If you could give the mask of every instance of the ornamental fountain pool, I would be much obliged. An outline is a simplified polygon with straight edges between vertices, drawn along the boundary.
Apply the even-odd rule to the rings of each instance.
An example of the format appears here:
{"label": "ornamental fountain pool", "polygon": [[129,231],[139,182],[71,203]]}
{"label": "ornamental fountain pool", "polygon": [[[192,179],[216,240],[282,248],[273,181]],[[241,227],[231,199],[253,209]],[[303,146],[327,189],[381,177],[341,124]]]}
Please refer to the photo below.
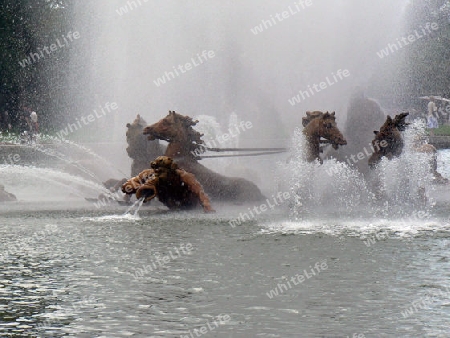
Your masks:
{"label": "ornamental fountain pool", "polygon": [[[304,138],[297,130],[306,110],[336,110],[338,124],[342,127],[351,94],[355,86],[366,86],[381,64],[375,52],[402,34],[402,21],[406,3],[341,0],[332,4],[314,3],[254,35],[254,29],[293,4],[249,1],[239,6],[217,1],[184,2],[102,1],[75,5],[79,45],[73,45],[73,61],[83,65],[74,81],[84,89],[66,93],[79,104],[79,115],[68,116],[67,123],[80,122],[80,137],[74,141],[40,139],[36,146],[2,146],[0,173],[5,189],[15,194],[19,201],[0,204],[0,255],[3,269],[0,284],[0,336],[19,337],[190,337],[202,335],[232,337],[445,337],[448,332],[449,198],[446,186],[434,185],[426,155],[414,153],[410,147],[415,136],[424,132],[419,121],[404,133],[405,151],[398,159],[383,162],[369,179],[343,160],[327,159],[323,164],[303,162]],[[267,157],[206,159],[202,163],[224,174],[245,175],[259,186],[268,200],[257,203],[234,204],[212,201],[217,213],[173,212],[157,203],[141,207],[136,214],[113,200],[95,205],[85,199],[111,193],[101,184],[108,179],[128,177],[131,162],[126,153],[125,126],[139,113],[151,124],[164,116],[169,109],[202,118],[206,142],[227,131],[231,121],[250,121],[253,127],[230,139],[230,147],[290,147],[292,152]],[[300,91],[339,69],[349,69],[350,76],[292,107],[288,100]],[[215,57],[157,87],[153,81],[204,51],[214,51]],[[108,102],[117,102],[117,109],[86,126],[79,118]],[[450,151],[440,150],[437,170],[450,179]],[[420,193],[425,188],[426,202]]]}

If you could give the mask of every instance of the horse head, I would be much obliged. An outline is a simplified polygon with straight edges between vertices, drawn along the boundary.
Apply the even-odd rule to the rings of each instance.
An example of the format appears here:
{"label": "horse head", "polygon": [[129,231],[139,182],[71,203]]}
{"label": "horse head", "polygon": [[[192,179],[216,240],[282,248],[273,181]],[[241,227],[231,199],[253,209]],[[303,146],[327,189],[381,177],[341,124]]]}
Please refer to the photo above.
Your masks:
{"label": "horse head", "polygon": [[332,145],[335,150],[341,145],[345,145],[348,143],[338,128],[336,123],[335,112],[331,113],[323,113],[319,111],[306,112],[306,118],[303,118],[302,123],[305,127],[303,132],[307,139],[309,148],[307,160],[311,162],[318,158],[321,161],[319,154],[321,152],[320,147],[320,143],[327,143]]}
{"label": "horse head", "polygon": [[395,116],[393,122],[394,126],[400,131],[405,131],[407,127],[410,123],[408,123],[406,122],[406,118],[409,114],[409,112],[405,112]]}
{"label": "horse head", "polygon": [[[168,115],[156,123],[146,127],[143,130],[143,134],[148,136],[148,140],[161,139],[170,143],[165,155],[173,157],[178,156],[186,156],[190,152],[195,151],[204,141],[200,139],[203,135],[191,128],[199,122],[196,120],[194,121],[191,117],[178,114],[174,111],[169,111]],[[176,144],[176,152],[173,148]],[[169,148],[172,144],[172,149]]]}
{"label": "horse head", "polygon": [[186,129],[183,125],[181,117],[182,116],[173,111],[169,111],[169,114],[165,117],[157,122],[144,128],[143,133],[144,135],[148,135],[148,140],[153,140],[157,139],[164,140],[169,142],[174,141],[184,141],[185,137],[185,129]]}
{"label": "horse head", "polygon": [[347,141],[346,140],[337,126],[335,116],[335,111],[330,114],[327,112],[322,116],[322,121],[319,125],[319,135],[323,138],[329,141],[332,145],[334,149],[338,149],[339,145],[346,145]]}
{"label": "horse head", "polygon": [[[336,123],[335,112],[329,113],[328,112],[324,113],[316,111],[314,112],[307,112],[307,120],[309,120],[304,130],[305,135],[309,138],[316,138],[321,143],[328,143],[332,144],[333,148],[338,149],[339,145],[345,145],[348,143],[338,128]],[[327,141],[320,141],[320,139],[324,139]],[[304,124],[307,121],[303,120]]]}
{"label": "horse head", "polygon": [[316,118],[317,118],[323,115],[323,112],[319,111],[306,111],[306,117],[303,117],[302,119],[302,123],[303,127],[306,127],[310,122]]}
{"label": "horse head", "polygon": [[128,154],[131,158],[137,158],[141,157],[145,155],[145,151],[147,148],[147,143],[145,138],[142,134],[144,128],[146,124],[145,120],[138,114],[135,120],[131,124],[129,123],[126,124],[127,130],[126,134],[126,138],[128,146],[126,150]]}
{"label": "horse head", "polygon": [[391,160],[393,157],[400,156],[404,145],[401,133],[401,131],[404,131],[409,124],[405,120],[409,113],[402,113],[397,115],[392,119],[390,115],[387,116],[386,120],[379,131],[374,131],[375,137],[372,141],[373,153],[369,159],[369,167],[373,169],[381,160],[383,156]]}

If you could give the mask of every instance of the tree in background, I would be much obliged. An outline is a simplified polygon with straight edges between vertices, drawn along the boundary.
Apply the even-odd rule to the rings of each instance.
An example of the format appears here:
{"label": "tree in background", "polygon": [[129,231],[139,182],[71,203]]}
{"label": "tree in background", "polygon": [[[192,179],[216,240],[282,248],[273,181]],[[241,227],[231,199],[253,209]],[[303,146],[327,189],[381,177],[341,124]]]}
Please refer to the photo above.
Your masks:
{"label": "tree in background", "polygon": [[424,27],[428,23],[437,23],[440,28],[423,38],[416,40],[407,51],[405,73],[404,75],[406,88],[412,97],[417,97],[430,94],[448,96],[450,88],[450,65],[448,61],[450,58],[450,1],[446,0],[431,0],[425,1],[411,1],[407,13],[407,26],[409,31],[419,30],[420,26]]}
{"label": "tree in background", "polygon": [[0,110],[9,112],[13,125],[17,123],[19,115],[24,107],[29,107],[38,112],[40,125],[45,129],[51,128],[60,122],[58,112],[71,102],[59,101],[64,98],[63,92],[66,86],[68,73],[70,66],[70,48],[61,48],[51,54],[30,64],[24,64],[23,60],[30,56],[30,53],[38,53],[40,49],[53,43],[63,35],[72,30],[72,19],[71,4],[63,0],[3,0],[0,9],[0,75],[1,79],[0,96]]}
{"label": "tree in background", "polygon": [[[450,0],[410,0],[405,10],[403,19],[404,23],[403,31],[397,38],[407,37],[417,31],[420,35],[424,35],[421,27],[425,27],[427,23],[437,23],[439,28],[418,39],[382,60],[370,81],[369,91],[372,96],[379,98],[384,107],[394,110],[415,108],[419,111],[424,112],[425,101],[418,98],[427,95],[441,95],[449,98],[450,92],[450,65],[448,61],[450,57]],[[396,40],[391,40],[390,44],[395,44]]]}

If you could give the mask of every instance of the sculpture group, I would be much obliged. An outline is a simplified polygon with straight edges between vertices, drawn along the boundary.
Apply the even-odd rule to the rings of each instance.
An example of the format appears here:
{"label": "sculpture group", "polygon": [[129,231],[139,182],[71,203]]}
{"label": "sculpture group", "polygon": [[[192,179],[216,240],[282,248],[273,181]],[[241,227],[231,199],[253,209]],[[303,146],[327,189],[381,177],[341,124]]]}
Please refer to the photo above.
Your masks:
{"label": "sculpture group", "polygon": [[171,110],[168,115],[156,123],[144,128],[143,133],[148,136],[148,140],[164,140],[169,142],[164,155],[173,159],[178,163],[179,167],[193,174],[202,185],[208,195],[217,200],[230,201],[241,203],[245,201],[260,201],[265,199],[258,187],[252,182],[243,178],[235,177],[228,177],[217,173],[207,168],[199,163],[195,154],[199,150],[204,149],[204,141],[200,138],[204,136],[192,128],[199,122],[193,120],[188,116],[183,116]]}
{"label": "sculpture group", "polygon": [[[152,125],[145,126],[145,121],[138,115],[134,122],[127,125],[128,154],[133,159],[132,172],[133,177],[122,184],[122,191],[128,195],[135,195],[147,202],[156,197],[170,209],[188,209],[201,205],[206,213],[214,211],[209,198],[216,201],[231,201],[235,203],[264,200],[265,198],[257,186],[247,179],[235,177],[226,177],[207,168],[198,162],[197,152],[206,150],[202,135],[193,128],[199,122],[170,110],[168,115]],[[322,163],[323,147],[329,145],[336,150],[341,146],[347,145],[347,141],[337,126],[335,112],[308,111],[302,119],[303,131],[306,141],[305,160],[309,162],[317,161]],[[383,157],[390,159],[400,156],[404,147],[402,133],[408,126],[406,119],[409,113],[400,113],[393,118],[388,115],[378,131],[374,131],[375,136],[372,141],[373,152],[366,163],[371,169],[375,169]],[[432,167],[435,178],[441,183],[448,182],[437,171],[436,150],[431,144],[422,144],[414,146],[417,151],[432,154]],[[377,110],[377,104],[369,99],[360,99],[359,105],[369,106]],[[158,142],[160,140],[168,141],[168,145],[164,152],[164,156],[160,156],[164,149]]]}
{"label": "sculpture group", "polygon": [[[131,173],[132,179],[108,180],[104,184],[111,192],[120,189],[126,194],[125,200],[129,201],[131,194],[148,202],[156,198],[170,209],[188,209],[201,205],[206,213],[214,211],[211,205],[210,198],[214,201],[225,201],[240,204],[247,202],[258,202],[266,199],[256,184],[245,178],[224,176],[202,165],[198,154],[208,150],[202,138],[203,135],[194,129],[198,122],[187,116],[179,114],[174,111],[169,111],[168,115],[150,126],[139,114],[133,122],[126,125],[127,153],[132,160]],[[349,137],[349,143],[337,125],[335,112],[308,111],[302,119],[303,133],[306,143],[304,154],[304,161],[322,163],[327,154],[323,154],[326,147],[328,154],[343,162],[343,153],[332,152],[346,146],[348,154],[355,154],[369,139],[374,124],[380,122],[384,116],[378,104],[373,100],[358,96],[350,102],[345,130]],[[371,141],[372,152],[368,160],[355,162],[355,167],[364,174],[377,168],[383,157],[390,160],[401,155],[404,147],[402,132],[410,125],[406,121],[409,114],[405,112],[392,117],[388,115]],[[421,139],[416,139],[412,145],[413,151],[429,154],[431,170],[436,183],[449,183],[437,170],[437,151],[434,146],[425,142]],[[0,186],[0,202],[16,200],[15,196],[7,192]],[[160,144],[159,140],[168,141],[167,147]]]}
{"label": "sculpture group", "polygon": [[[128,124],[127,139],[129,145],[127,149],[128,154],[133,158],[132,171],[136,176],[124,183],[121,190],[128,195],[135,194],[138,199],[144,196],[144,201],[149,201],[156,197],[170,209],[188,209],[196,206],[199,202],[207,213],[213,210],[209,201],[209,196],[215,200],[228,201],[239,203],[246,201],[259,201],[265,199],[258,187],[252,182],[243,178],[223,176],[207,168],[199,163],[195,154],[202,149],[204,142],[201,138],[203,135],[191,128],[198,123],[188,116],[184,116],[170,110],[168,115],[156,123],[143,128],[142,119],[139,114],[133,124]],[[148,151],[148,147],[142,142],[142,137],[147,138],[151,142],[162,140],[169,142],[164,154],[151,163],[151,169],[144,169],[136,175],[137,168],[148,166],[152,153]],[[154,146],[152,146],[153,153],[160,150]]]}

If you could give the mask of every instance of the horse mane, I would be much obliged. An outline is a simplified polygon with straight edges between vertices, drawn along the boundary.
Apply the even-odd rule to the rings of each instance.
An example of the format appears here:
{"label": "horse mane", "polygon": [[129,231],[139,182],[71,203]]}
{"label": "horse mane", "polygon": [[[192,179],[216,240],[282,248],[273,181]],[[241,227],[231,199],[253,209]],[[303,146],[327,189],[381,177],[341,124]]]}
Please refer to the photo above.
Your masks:
{"label": "horse mane", "polygon": [[405,131],[407,127],[410,123],[408,123],[406,122],[406,118],[409,114],[409,112],[405,112],[395,116],[393,122],[394,126],[400,131]]}
{"label": "horse mane", "polygon": [[320,111],[307,111],[306,113],[306,117],[303,117],[302,119],[302,123],[303,127],[305,127],[312,121],[319,118],[328,119],[326,118],[331,118],[335,119],[335,112],[334,112],[330,114],[328,111],[324,113]]}
{"label": "horse mane", "polygon": [[306,111],[306,117],[303,117],[302,119],[302,123],[303,127],[305,127],[313,120],[317,118],[322,117],[324,113],[320,111]]}
{"label": "horse mane", "polygon": [[132,123],[133,124],[128,123],[127,122],[126,127],[137,126],[141,127],[143,129],[147,124],[147,122],[139,115],[141,114],[137,114],[136,118],[135,119]]}
{"label": "horse mane", "polygon": [[185,128],[188,141],[189,152],[203,151],[205,146],[204,145],[204,141],[200,138],[205,135],[193,129],[193,127],[200,121],[194,120],[190,117],[186,115],[179,114],[174,111],[169,111],[169,115],[173,115],[174,118],[182,123],[182,126]]}
{"label": "horse mane", "polygon": [[[386,121],[384,123],[381,127],[379,132],[387,131],[389,130],[396,129],[399,131],[405,131],[407,127],[407,126],[411,124],[406,122],[406,118],[409,114],[409,112],[406,112],[398,114],[392,119],[391,115],[387,115]],[[378,134],[378,131],[374,131],[375,134]]]}
{"label": "horse mane", "polygon": [[[404,142],[400,131],[404,131],[409,124],[405,120],[409,113],[405,112],[406,113],[397,114],[393,119],[389,114],[386,118],[386,120],[379,131],[374,131],[375,137],[372,141],[375,150],[369,159],[369,166],[373,169],[383,156],[385,156],[389,159],[400,156],[404,146]],[[385,146],[381,146],[383,141],[387,143]],[[379,144],[381,144],[380,148]]]}

